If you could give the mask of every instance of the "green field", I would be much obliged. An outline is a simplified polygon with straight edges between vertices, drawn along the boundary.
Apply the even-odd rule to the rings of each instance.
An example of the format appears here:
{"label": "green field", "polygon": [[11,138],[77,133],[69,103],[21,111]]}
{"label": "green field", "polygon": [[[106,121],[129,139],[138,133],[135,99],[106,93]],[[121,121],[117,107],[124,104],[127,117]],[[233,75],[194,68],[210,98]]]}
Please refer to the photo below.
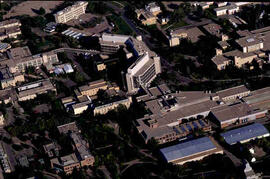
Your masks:
{"label": "green field", "polygon": [[125,21],[120,17],[115,15],[110,15],[112,16],[107,16],[107,17],[109,21],[114,23],[116,27],[115,28],[113,32],[117,34],[132,35],[133,33],[133,31]]}

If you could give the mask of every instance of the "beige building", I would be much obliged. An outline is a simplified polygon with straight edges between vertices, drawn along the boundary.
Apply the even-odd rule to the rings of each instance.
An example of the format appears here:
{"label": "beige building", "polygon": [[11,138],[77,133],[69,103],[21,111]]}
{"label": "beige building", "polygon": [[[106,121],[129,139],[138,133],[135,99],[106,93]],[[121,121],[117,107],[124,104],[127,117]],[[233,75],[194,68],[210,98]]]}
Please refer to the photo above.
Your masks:
{"label": "beige building", "polygon": [[74,114],[77,115],[82,113],[87,110],[89,106],[91,103],[91,101],[89,100],[86,101],[77,103],[72,105],[72,109]]}
{"label": "beige building", "polygon": [[55,14],[54,13],[56,23],[65,23],[73,19],[78,19],[80,15],[85,14],[85,11],[88,4],[88,2],[84,1],[77,1],[79,2],[75,2],[75,4],[71,6],[64,9],[65,10],[60,11]]}
{"label": "beige building", "polygon": [[215,64],[218,70],[220,70],[225,69],[228,64],[233,64],[239,68],[246,67],[246,64],[251,64],[252,61],[255,60],[260,64],[264,63],[265,60],[262,58],[268,57],[268,53],[266,52],[270,50],[270,27],[264,27],[266,28],[259,29],[252,31],[238,32],[238,34],[241,34],[241,38],[237,39],[236,42],[238,44],[239,48],[225,53],[222,53],[222,51],[212,58],[212,60]]}
{"label": "beige building", "polygon": [[49,79],[44,79],[46,80],[41,80],[34,82],[23,85],[17,88],[17,97],[19,101],[24,101],[33,99],[37,97],[37,95],[41,94],[46,93],[49,91],[57,92],[56,91],[56,89],[50,81]]}
{"label": "beige building", "polygon": [[97,105],[94,109],[94,115],[100,114],[102,115],[107,113],[111,110],[112,110],[116,109],[119,105],[123,105],[127,108],[129,108],[132,102],[132,98],[130,97],[128,97],[128,98],[117,101],[116,101],[102,105],[98,106]]}
{"label": "beige building", "polygon": [[92,96],[96,95],[99,90],[107,90],[108,86],[107,82],[102,79],[100,80],[99,80],[88,83],[88,85],[86,85],[79,87],[79,90],[82,95]]}
{"label": "beige building", "polygon": [[21,34],[21,32],[20,28],[21,24],[19,20],[15,19],[9,19],[11,20],[7,20],[0,22],[0,40],[3,40],[7,38],[17,38],[17,36]]}
{"label": "beige building", "polygon": [[241,86],[238,86],[230,88],[224,90],[218,91],[216,93],[219,98],[219,100],[220,100],[226,103],[234,102],[235,100],[240,99],[249,95],[250,94],[250,90],[249,90],[243,85],[239,85]]}
{"label": "beige building", "polygon": [[17,73],[11,74],[8,67],[6,66],[0,66],[0,76],[1,88],[3,89],[7,88],[11,86],[16,86],[17,82],[23,82],[25,81],[24,76],[22,73]]}

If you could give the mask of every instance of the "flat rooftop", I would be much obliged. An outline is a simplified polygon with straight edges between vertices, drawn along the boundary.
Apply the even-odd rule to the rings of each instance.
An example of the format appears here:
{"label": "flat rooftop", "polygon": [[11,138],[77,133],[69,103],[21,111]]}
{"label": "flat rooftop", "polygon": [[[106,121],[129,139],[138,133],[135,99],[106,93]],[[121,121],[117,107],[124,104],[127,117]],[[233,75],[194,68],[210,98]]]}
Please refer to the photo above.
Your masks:
{"label": "flat rooftop", "polygon": [[237,129],[231,130],[227,132],[222,133],[221,135],[225,140],[228,144],[232,145],[238,142],[242,142],[255,138],[266,135],[269,135],[269,131],[261,124],[257,123],[254,123],[254,124],[243,127]]}
{"label": "flat rooftop", "polygon": [[219,97],[222,98],[235,95],[243,93],[250,92],[250,90],[249,90],[244,86],[246,85],[242,85],[234,87],[219,91],[216,92]]}
{"label": "flat rooftop", "polygon": [[[166,160],[167,162],[171,162],[182,163],[184,162],[200,156],[210,155],[222,150],[217,144],[212,141],[214,140],[208,137],[203,137],[201,138],[192,140],[178,144],[168,147],[161,149],[160,151]],[[198,156],[195,155],[200,155]]]}

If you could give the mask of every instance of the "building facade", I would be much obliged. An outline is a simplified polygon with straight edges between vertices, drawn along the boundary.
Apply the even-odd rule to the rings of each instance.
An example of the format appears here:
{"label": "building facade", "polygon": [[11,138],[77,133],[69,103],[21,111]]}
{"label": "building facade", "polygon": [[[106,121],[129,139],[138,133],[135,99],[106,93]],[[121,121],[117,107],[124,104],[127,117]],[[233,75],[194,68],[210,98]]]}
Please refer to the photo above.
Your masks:
{"label": "building facade", "polygon": [[80,15],[85,14],[85,11],[88,4],[89,3],[84,1],[81,1],[77,2],[73,5],[64,9],[65,10],[60,11],[55,14],[54,15],[56,23],[65,23],[73,19],[78,19]]}

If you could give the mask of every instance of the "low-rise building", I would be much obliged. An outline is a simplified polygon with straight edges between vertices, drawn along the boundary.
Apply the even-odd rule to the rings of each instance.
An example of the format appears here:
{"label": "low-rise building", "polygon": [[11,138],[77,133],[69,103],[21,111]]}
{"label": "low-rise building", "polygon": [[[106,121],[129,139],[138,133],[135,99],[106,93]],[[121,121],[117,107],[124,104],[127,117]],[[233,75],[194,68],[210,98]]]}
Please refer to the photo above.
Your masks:
{"label": "low-rise building", "polygon": [[53,142],[45,145],[43,145],[43,148],[46,154],[50,157],[59,156],[59,153],[60,147],[57,143]]}
{"label": "low-rise building", "polygon": [[249,105],[251,107],[255,109],[270,110],[270,87],[265,87],[267,88],[264,88],[252,91],[251,92],[249,96],[243,98],[243,101]]}
{"label": "low-rise building", "polygon": [[221,30],[222,32],[222,27],[219,25],[215,23],[210,23],[208,24],[203,26],[204,30],[206,31],[211,35],[215,36],[219,38],[221,38],[223,34],[222,34]]}
{"label": "low-rise building", "polygon": [[108,86],[108,83],[103,79],[99,79],[101,80],[98,80],[88,83],[88,85],[85,85],[78,88],[81,94],[84,95],[91,96],[95,96],[98,92],[100,90],[107,90]]}
{"label": "low-rise building", "polygon": [[244,103],[235,103],[237,104],[228,105],[224,105],[216,107],[211,109],[211,116],[213,116],[213,119],[216,121],[220,128],[225,128],[232,125],[244,124],[253,121],[257,120],[256,119],[264,117],[268,111],[268,110],[256,110],[248,106],[248,104]]}
{"label": "low-rise building", "polygon": [[258,123],[256,123],[243,127],[235,129],[222,133],[221,135],[224,139],[229,145],[233,145],[239,142],[242,143],[248,142],[257,138],[267,137],[270,136],[269,132],[263,125]]}
{"label": "low-rise building", "polygon": [[11,20],[7,20],[0,22],[0,40],[3,40],[7,38],[17,38],[17,36],[21,34],[21,32],[20,28],[21,24],[19,20],[15,19],[9,19]]}
{"label": "low-rise building", "polygon": [[154,2],[152,2],[145,6],[145,9],[139,9],[135,10],[135,11],[137,15],[137,19],[141,21],[143,25],[151,25],[156,24],[157,20],[157,15],[161,13],[161,10],[159,6]]}
{"label": "low-rise building", "polygon": [[216,8],[214,9],[215,13],[216,16],[231,15],[236,13],[239,12],[240,9],[239,6],[238,6],[234,4],[229,4],[231,5]]}
{"label": "low-rise building", "polygon": [[4,173],[11,173],[12,171],[12,170],[9,160],[8,156],[3,145],[3,143],[0,143],[0,159],[1,163]]}
{"label": "low-rise building", "polygon": [[220,101],[227,103],[230,103],[247,96],[250,94],[250,90],[247,89],[245,85],[242,85],[238,86],[222,90],[216,92],[216,93],[218,96]]}
{"label": "low-rise building", "polygon": [[54,15],[56,23],[65,23],[73,19],[78,19],[80,15],[85,14],[85,11],[88,4],[88,2],[84,1],[77,1],[79,2],[75,2],[75,4],[64,9],[60,11],[55,14]]}
{"label": "low-rise building", "polygon": [[56,92],[56,89],[50,81],[49,79],[44,79],[46,80],[41,80],[34,82],[29,83],[21,86],[17,88],[17,97],[19,101],[24,101],[36,98],[38,94],[48,93],[46,92],[51,91]]}
{"label": "low-rise building", "polygon": [[223,154],[223,150],[222,149],[214,139],[209,137],[203,137],[201,138],[192,140],[178,144],[164,148],[160,149],[160,151],[163,156],[168,163],[171,163],[181,165],[187,162],[195,161],[200,160],[207,156],[215,154]]}
{"label": "low-rise building", "polygon": [[172,48],[172,46],[176,46],[180,44],[180,40],[185,38],[190,40],[193,43],[197,42],[200,38],[200,36],[204,36],[205,34],[197,27],[182,27],[184,28],[174,29],[176,30],[171,30],[170,34],[168,38],[169,42],[169,44]]}
{"label": "low-rise building", "polygon": [[93,111],[94,113],[94,115],[100,114],[102,115],[107,113],[111,110],[117,109],[116,108],[120,105],[126,106],[124,107],[129,108],[132,102],[132,98],[130,97],[127,98],[113,101],[111,101],[108,103],[96,106],[95,107]]}
{"label": "low-rise building", "polygon": [[18,72],[19,73],[14,73],[12,74],[7,66],[0,66],[0,76],[1,88],[4,89],[12,86],[16,86],[17,82],[24,82],[25,80],[24,76],[23,74]]}
{"label": "low-rise building", "polygon": [[66,134],[70,132],[79,132],[79,130],[76,124],[76,122],[73,122],[65,124],[58,126],[57,127],[57,128],[60,134]]}
{"label": "low-rise building", "polygon": [[58,158],[54,158],[50,160],[51,164],[51,168],[65,172],[67,174],[71,174],[75,168],[79,169],[80,167],[80,163],[77,158],[75,154],[76,153],[71,153],[73,154],[68,155]]}

